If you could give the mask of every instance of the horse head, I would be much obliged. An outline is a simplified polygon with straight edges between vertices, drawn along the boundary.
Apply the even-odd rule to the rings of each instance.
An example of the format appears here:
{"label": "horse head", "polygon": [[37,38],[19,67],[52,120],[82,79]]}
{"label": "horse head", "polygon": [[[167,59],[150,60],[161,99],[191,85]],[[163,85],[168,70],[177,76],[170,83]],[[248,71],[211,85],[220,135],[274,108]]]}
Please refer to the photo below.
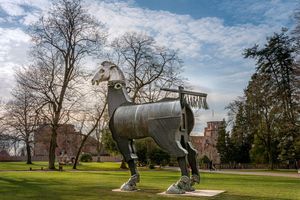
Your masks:
{"label": "horse head", "polygon": [[92,80],[92,84],[94,85],[95,83],[98,84],[101,82],[108,81],[125,81],[125,78],[123,73],[118,66],[113,63],[108,61],[105,61],[101,63],[100,67],[94,76]]}

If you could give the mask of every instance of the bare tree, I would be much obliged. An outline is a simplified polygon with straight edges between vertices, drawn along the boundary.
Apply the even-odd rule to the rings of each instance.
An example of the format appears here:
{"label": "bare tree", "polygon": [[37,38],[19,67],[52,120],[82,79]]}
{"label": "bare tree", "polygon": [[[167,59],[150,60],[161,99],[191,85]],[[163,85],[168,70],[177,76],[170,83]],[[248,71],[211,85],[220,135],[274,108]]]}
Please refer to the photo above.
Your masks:
{"label": "bare tree", "polygon": [[97,162],[101,162],[101,152],[103,148],[104,144],[103,138],[104,134],[108,131],[108,121],[109,123],[107,112],[105,112],[102,119],[98,124],[97,128],[95,130],[95,135],[97,142]]}
{"label": "bare tree", "polygon": [[4,113],[5,107],[2,101],[0,99],[0,151],[2,150],[6,150],[8,147],[7,139],[5,131],[6,129],[4,125]]}
{"label": "bare tree", "polygon": [[15,141],[24,142],[25,146],[27,158],[27,164],[32,164],[32,158],[31,153],[33,138],[33,134],[39,124],[39,110],[37,102],[31,92],[25,86],[18,84],[12,91],[13,99],[6,104],[5,124],[7,125],[7,128],[10,132],[10,138]]}
{"label": "bare tree", "polygon": [[[295,10],[294,14],[295,26],[293,30],[291,31],[292,35],[292,39],[293,39],[295,44],[294,45],[296,50],[296,54],[298,55],[295,56],[296,62],[293,67],[295,76],[298,77],[300,77],[300,7],[299,7]],[[298,78],[293,81],[295,81],[295,85],[296,87],[294,88],[295,92],[295,97],[294,97],[297,101],[297,102],[300,102],[300,78]],[[299,117],[300,113],[300,104],[298,103],[297,109],[298,113],[298,115]],[[298,121],[298,126],[300,126],[300,120],[299,120]],[[300,136],[299,137],[300,139]]]}
{"label": "bare tree", "polygon": [[114,53],[111,59],[125,69],[125,73],[129,82],[129,86],[132,90],[131,93],[133,102],[152,102],[157,100],[161,95],[160,87],[169,87],[182,84],[183,79],[180,75],[182,68],[182,63],[178,56],[178,52],[157,45],[154,39],[144,34],[133,32],[128,32],[113,41],[112,46],[114,50]]}
{"label": "bare tree", "polygon": [[5,107],[3,103],[3,102],[0,101],[0,112],[1,110],[0,119],[0,151],[4,150],[8,152],[13,146],[14,144],[14,137],[9,134],[8,133],[8,128],[6,123],[5,112]]}
{"label": "bare tree", "polygon": [[1,102],[0,105],[1,112],[0,121],[0,151],[5,150],[3,151],[10,152],[11,150],[15,150],[14,152],[16,156],[17,149],[15,148],[18,142],[18,140],[11,134],[10,133],[9,127],[8,127],[6,119],[5,107],[3,104],[3,102]]}
{"label": "bare tree", "polygon": [[295,8],[294,17],[293,15],[295,22],[295,26],[293,30],[291,31],[292,33],[293,39],[295,40],[296,48],[299,54],[300,50],[300,7],[296,9]]}
{"label": "bare tree", "polygon": [[58,0],[53,3],[48,13],[41,17],[39,21],[31,26],[30,32],[34,46],[32,50],[32,56],[35,63],[24,73],[19,75],[22,83],[35,92],[34,94],[39,101],[41,105],[44,105],[42,113],[48,120],[52,130],[49,154],[49,169],[55,169],[55,155],[57,132],[58,127],[69,120],[70,111],[76,102],[81,91],[77,86],[79,80],[78,79],[81,75],[81,67],[82,60],[92,55],[96,55],[100,53],[101,48],[105,41],[106,33],[103,25],[88,14],[81,4],[81,0]]}
{"label": "bare tree", "polygon": [[[84,95],[80,104],[78,105],[83,109],[77,109],[77,113],[78,114],[73,116],[74,123],[79,124],[79,132],[84,135],[83,136],[79,147],[77,151],[77,152],[73,166],[73,169],[76,169],[79,158],[80,155],[84,146],[88,139],[93,133],[97,134],[97,132],[101,132],[100,125],[106,119],[103,119],[104,113],[106,109],[107,102],[105,94],[106,94],[105,87],[101,87],[99,88],[90,90]],[[87,86],[85,90],[89,90]],[[78,112],[79,110],[80,112],[79,114]],[[91,100],[94,99],[94,101]]]}
{"label": "bare tree", "polygon": [[227,115],[228,115],[228,119],[227,122],[229,126],[234,126],[235,124],[236,117],[239,111],[239,108],[245,104],[245,98],[243,97],[236,97],[238,98],[234,100],[228,104],[225,108],[228,112]]}
{"label": "bare tree", "polygon": [[[76,169],[79,158],[80,155],[85,144],[87,140],[91,135],[93,133],[94,133],[99,125],[101,119],[105,110],[107,104],[105,102],[105,104],[101,109],[97,109],[97,111],[96,115],[92,116],[83,115],[82,122],[80,132],[86,132],[83,136],[83,137],[77,152],[73,166],[73,169]],[[83,130],[86,129],[86,131]]]}

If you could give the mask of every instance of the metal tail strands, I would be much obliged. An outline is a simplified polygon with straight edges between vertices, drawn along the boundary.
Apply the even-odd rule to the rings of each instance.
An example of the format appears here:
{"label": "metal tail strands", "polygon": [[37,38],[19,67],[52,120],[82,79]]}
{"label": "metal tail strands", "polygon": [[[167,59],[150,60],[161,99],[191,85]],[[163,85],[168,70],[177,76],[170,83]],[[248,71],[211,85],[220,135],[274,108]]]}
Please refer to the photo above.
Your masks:
{"label": "metal tail strands", "polygon": [[182,102],[186,102],[188,104],[193,108],[197,108],[199,109],[203,108],[204,109],[208,109],[208,105],[206,100],[207,96],[207,94],[203,93],[196,92],[192,91],[184,90],[184,88],[183,87],[179,87],[178,91],[177,89],[161,88],[161,90],[170,92],[179,93],[180,99]]}
{"label": "metal tail strands", "polygon": [[204,109],[208,109],[207,100],[206,102],[206,97],[201,96],[189,95],[185,95],[184,97],[184,101],[188,104],[193,108],[198,108],[198,109],[202,108]]}

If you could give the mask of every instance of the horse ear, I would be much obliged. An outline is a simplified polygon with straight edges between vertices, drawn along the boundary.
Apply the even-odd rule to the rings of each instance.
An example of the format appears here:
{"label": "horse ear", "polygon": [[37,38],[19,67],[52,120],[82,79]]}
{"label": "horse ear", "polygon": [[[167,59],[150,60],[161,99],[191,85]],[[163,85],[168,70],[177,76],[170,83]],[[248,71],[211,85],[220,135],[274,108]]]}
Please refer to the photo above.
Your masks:
{"label": "horse ear", "polygon": [[112,65],[112,67],[111,65],[109,69],[111,70],[117,67],[115,66],[117,65]]}
{"label": "horse ear", "polygon": [[104,61],[100,64],[104,67],[109,67],[115,65],[115,64],[109,61]]}

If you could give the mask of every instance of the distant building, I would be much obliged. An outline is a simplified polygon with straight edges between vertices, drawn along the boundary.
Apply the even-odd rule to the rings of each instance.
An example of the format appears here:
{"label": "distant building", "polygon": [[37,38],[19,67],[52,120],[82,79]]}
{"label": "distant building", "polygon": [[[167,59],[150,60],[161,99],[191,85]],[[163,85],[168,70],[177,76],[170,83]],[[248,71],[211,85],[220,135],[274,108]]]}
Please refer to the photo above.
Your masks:
{"label": "distant building", "polygon": [[[64,124],[66,125],[61,125],[58,129],[57,140],[56,157],[62,154],[66,154],[70,157],[75,157],[83,136],[81,133],[76,131],[74,125],[68,124]],[[34,142],[33,155],[37,158],[42,158],[46,159],[49,155],[49,151],[51,136],[51,127],[48,125],[44,125],[39,128],[34,134]],[[91,153],[93,155],[97,155],[97,145],[98,141],[90,136],[86,142],[81,152]]]}
{"label": "distant building", "polygon": [[215,163],[220,163],[220,157],[216,148],[217,141],[218,137],[218,132],[219,128],[223,125],[223,121],[210,121],[208,122],[207,123],[207,127],[205,127],[203,136],[191,136],[191,140],[194,146],[198,151],[198,157],[201,158],[205,155],[211,160]]}
{"label": "distant building", "polygon": [[0,161],[9,161],[10,160],[10,156],[8,152],[5,150],[0,150]]}

